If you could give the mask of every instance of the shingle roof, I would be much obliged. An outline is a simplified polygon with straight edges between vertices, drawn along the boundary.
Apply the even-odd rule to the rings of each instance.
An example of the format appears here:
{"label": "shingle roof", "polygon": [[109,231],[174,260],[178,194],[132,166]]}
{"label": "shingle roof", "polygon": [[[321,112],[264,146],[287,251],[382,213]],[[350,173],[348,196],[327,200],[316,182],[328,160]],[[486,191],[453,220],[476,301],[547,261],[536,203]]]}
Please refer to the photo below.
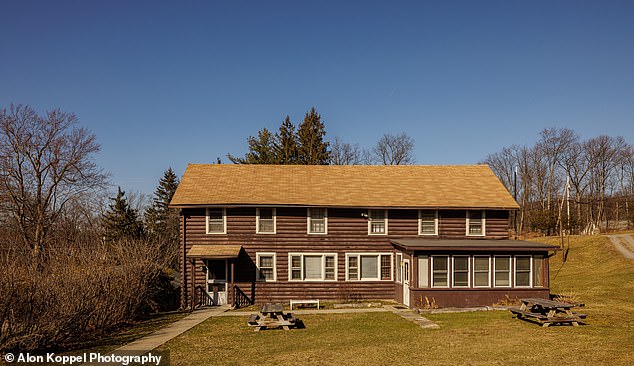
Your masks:
{"label": "shingle roof", "polygon": [[404,248],[407,250],[420,250],[435,251],[458,250],[481,251],[507,251],[511,250],[515,251],[528,250],[559,250],[559,246],[542,243],[517,240],[483,239],[425,239],[415,238],[417,239],[396,239],[390,240],[393,244]]}
{"label": "shingle roof", "polygon": [[439,166],[337,166],[189,164],[171,202],[171,207],[187,207],[221,205],[253,205],[351,207],[389,207],[408,208],[425,207],[448,208],[492,208],[515,209],[519,206],[487,165]]}

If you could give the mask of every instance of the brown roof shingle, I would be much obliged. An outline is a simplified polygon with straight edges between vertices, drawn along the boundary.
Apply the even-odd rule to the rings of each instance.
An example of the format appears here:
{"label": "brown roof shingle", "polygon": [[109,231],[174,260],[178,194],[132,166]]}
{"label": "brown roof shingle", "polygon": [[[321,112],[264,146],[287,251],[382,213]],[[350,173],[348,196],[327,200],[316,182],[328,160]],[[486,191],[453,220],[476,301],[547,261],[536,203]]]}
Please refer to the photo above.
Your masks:
{"label": "brown roof shingle", "polygon": [[426,207],[449,208],[492,208],[515,209],[519,206],[487,165],[437,166],[349,166],[263,165],[189,164],[171,202],[171,207],[187,207],[221,205],[279,205],[350,207],[392,207],[407,208]]}

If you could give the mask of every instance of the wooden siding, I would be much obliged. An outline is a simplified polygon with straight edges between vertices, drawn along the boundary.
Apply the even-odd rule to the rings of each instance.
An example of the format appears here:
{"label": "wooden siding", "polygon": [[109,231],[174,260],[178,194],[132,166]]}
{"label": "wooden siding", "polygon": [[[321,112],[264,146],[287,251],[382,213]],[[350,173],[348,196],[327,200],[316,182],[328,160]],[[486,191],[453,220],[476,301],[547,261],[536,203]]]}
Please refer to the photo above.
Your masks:
{"label": "wooden siding", "polygon": [[445,288],[443,289],[410,289],[410,307],[415,308],[424,308],[425,297],[434,302],[440,307],[460,307],[483,306],[490,306],[508,298],[512,299],[527,298],[542,298],[549,299],[549,288],[516,289],[500,288],[468,289],[463,289]]}
{"label": "wooden siding", "polygon": [[[368,220],[361,216],[367,209],[328,208],[328,235],[307,234],[307,208],[277,208],[276,234],[256,234],[256,208],[226,208],[227,220],[226,234],[206,234],[206,213],[204,208],[184,209],[181,218],[181,245],[185,244],[185,250],[189,250],[192,245],[240,244],[245,250],[235,262],[235,284],[249,296],[255,295],[255,302],[286,301],[290,299],[313,298],[328,300],[394,299],[397,292],[402,291],[402,286],[395,286],[394,281],[345,281],[345,254],[353,252],[378,252],[395,253],[389,239],[393,238],[418,237],[418,210],[390,210],[388,216],[388,235],[368,235]],[[337,281],[319,282],[288,281],[288,253],[337,253]],[[439,210],[439,238],[463,238],[467,240],[483,238],[466,236],[466,210]],[[257,252],[276,252],[276,282],[255,282],[255,262]],[[508,211],[494,210],[486,213],[486,239],[508,239]],[[191,267],[188,259],[181,281],[182,285],[187,278],[187,287],[181,286],[183,296],[191,297]],[[206,279],[202,260],[195,260],[195,285],[204,285]],[[181,246],[181,270],[183,252]],[[411,268],[415,267],[414,263],[410,263]],[[416,277],[410,277],[413,282]]]}

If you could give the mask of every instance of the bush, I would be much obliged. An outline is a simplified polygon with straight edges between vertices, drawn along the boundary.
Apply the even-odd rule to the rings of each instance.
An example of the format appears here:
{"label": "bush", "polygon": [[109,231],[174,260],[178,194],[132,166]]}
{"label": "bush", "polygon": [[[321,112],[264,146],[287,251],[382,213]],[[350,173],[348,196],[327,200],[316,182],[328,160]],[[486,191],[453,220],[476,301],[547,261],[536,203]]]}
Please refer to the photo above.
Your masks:
{"label": "bush", "polygon": [[163,310],[161,298],[179,292],[169,287],[166,262],[157,244],[145,241],[122,241],[114,244],[103,245],[71,246],[67,248],[49,249],[42,257],[35,259],[28,253],[16,251],[6,251],[1,255],[0,294],[0,350],[21,350],[62,349],[77,341],[100,336],[117,326],[134,320],[152,311]]}

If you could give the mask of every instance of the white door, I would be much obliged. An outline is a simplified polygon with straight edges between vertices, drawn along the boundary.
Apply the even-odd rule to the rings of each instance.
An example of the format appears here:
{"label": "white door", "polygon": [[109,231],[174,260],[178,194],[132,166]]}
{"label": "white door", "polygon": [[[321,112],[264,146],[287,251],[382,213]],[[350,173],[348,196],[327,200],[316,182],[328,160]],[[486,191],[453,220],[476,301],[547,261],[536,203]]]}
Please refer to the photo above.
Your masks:
{"label": "white door", "polygon": [[403,261],[403,265],[402,269],[403,271],[402,275],[403,281],[403,304],[409,307],[410,305],[410,264],[409,259],[404,259]]}
{"label": "white door", "polygon": [[227,269],[227,259],[211,260],[207,260],[207,273],[206,277],[207,281],[207,293],[212,299],[215,305],[222,305],[227,304],[227,280],[228,276]]}

